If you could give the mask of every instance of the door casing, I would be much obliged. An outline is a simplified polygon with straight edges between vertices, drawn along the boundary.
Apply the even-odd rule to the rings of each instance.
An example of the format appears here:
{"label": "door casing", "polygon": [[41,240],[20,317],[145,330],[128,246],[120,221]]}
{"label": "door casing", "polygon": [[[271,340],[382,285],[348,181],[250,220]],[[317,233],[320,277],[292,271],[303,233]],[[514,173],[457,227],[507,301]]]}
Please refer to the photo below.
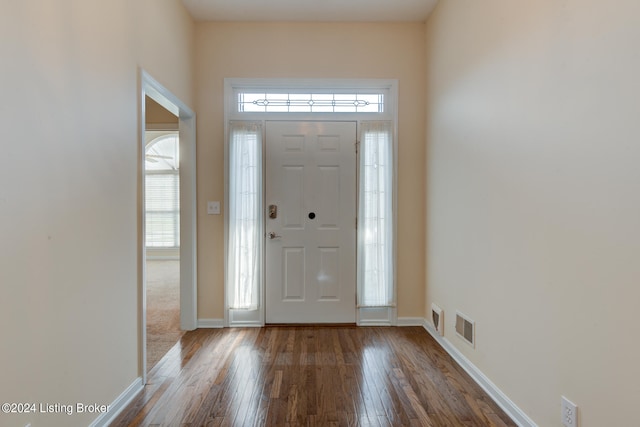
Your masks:
{"label": "door casing", "polygon": [[[243,121],[262,122],[264,131],[266,121],[356,121],[359,140],[360,121],[386,120],[394,122],[394,145],[393,149],[394,165],[393,209],[397,212],[397,166],[398,80],[394,79],[271,79],[249,78],[224,78],[225,105],[224,109],[225,139],[225,200],[229,200],[229,159],[228,142],[230,121]],[[307,91],[317,89],[328,92],[334,90],[338,91],[346,89],[364,92],[370,90],[381,90],[385,92],[387,101],[384,113],[255,113],[239,112],[237,106],[237,96],[240,91],[253,91],[257,93],[277,90],[290,91]],[[257,310],[231,310],[225,296],[224,325],[228,327],[261,327],[265,325],[265,287],[264,274],[261,274],[260,302]],[[357,308],[356,321],[357,325],[397,325],[397,307],[376,308]],[[227,264],[228,253],[229,223],[228,203],[225,203],[225,269]],[[394,241],[393,254],[393,262],[396,263],[396,247]],[[264,271],[264,259],[261,259],[260,271]],[[394,221],[393,234],[397,234],[396,224]],[[396,292],[396,280],[394,276],[394,296]],[[229,284],[225,283],[225,295],[229,292],[226,288]],[[263,134],[263,148],[266,135]]]}
{"label": "door casing", "polygon": [[196,132],[195,113],[178,98],[145,71],[140,68],[139,73],[140,90],[139,105],[139,124],[140,129],[138,147],[139,158],[138,163],[138,263],[139,329],[139,373],[143,383],[146,383],[147,368],[146,363],[146,260],[144,195],[145,181],[145,97],[149,97],[178,117],[181,156],[180,175],[180,226],[181,230],[180,241],[180,327],[184,330],[192,330],[197,328],[197,252],[196,240],[197,236],[196,223]]}

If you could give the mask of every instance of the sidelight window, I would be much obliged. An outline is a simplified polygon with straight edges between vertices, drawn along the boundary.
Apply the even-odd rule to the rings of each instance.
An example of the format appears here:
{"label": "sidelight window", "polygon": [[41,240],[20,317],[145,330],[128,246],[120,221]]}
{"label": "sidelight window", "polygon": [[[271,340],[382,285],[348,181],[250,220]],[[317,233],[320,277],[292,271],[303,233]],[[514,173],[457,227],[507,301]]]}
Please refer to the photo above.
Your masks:
{"label": "sidelight window", "polygon": [[358,236],[359,254],[358,261],[360,289],[358,302],[360,307],[389,307],[394,305],[393,222],[393,129],[391,121],[361,122],[360,161],[359,224]]}
{"label": "sidelight window", "polygon": [[262,124],[252,122],[232,122],[230,126],[229,147],[229,223],[227,273],[228,304],[230,309],[243,310],[257,310],[259,301],[261,239],[262,161]]}

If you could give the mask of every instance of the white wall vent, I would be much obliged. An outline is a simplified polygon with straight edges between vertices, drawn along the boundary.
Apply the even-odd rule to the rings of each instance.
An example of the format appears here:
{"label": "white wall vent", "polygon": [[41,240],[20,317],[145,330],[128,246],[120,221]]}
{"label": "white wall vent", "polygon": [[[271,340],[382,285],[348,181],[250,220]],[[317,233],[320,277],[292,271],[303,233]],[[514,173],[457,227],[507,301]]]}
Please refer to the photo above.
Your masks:
{"label": "white wall vent", "polygon": [[435,329],[440,336],[444,336],[444,314],[441,308],[435,304],[431,304],[432,317],[432,321]]}
{"label": "white wall vent", "polygon": [[455,323],[456,334],[462,338],[473,347],[475,348],[475,322],[460,312],[456,311],[456,325]]}

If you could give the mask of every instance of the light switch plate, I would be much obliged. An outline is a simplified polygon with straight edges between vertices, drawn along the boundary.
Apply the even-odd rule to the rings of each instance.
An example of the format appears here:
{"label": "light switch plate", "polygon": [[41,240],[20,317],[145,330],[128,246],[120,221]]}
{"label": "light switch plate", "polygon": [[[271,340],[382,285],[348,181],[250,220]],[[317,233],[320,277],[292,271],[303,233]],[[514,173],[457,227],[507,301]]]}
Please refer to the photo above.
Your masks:
{"label": "light switch plate", "polygon": [[561,401],[562,410],[561,414],[563,426],[568,427],[578,427],[578,414],[577,405],[576,405],[565,397],[563,395]]}
{"label": "light switch plate", "polygon": [[218,201],[208,201],[207,204],[207,214],[210,215],[219,215],[220,213],[220,202]]}

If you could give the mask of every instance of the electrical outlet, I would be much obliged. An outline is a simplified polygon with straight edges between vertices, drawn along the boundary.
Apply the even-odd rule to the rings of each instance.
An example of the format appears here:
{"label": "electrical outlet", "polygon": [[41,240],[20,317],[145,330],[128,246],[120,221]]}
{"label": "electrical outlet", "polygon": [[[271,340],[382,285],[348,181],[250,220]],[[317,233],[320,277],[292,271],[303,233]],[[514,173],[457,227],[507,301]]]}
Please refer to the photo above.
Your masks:
{"label": "electrical outlet", "polygon": [[568,427],[578,427],[578,411],[577,405],[567,399],[566,397],[562,396],[561,402],[561,412],[562,422],[563,426]]}

